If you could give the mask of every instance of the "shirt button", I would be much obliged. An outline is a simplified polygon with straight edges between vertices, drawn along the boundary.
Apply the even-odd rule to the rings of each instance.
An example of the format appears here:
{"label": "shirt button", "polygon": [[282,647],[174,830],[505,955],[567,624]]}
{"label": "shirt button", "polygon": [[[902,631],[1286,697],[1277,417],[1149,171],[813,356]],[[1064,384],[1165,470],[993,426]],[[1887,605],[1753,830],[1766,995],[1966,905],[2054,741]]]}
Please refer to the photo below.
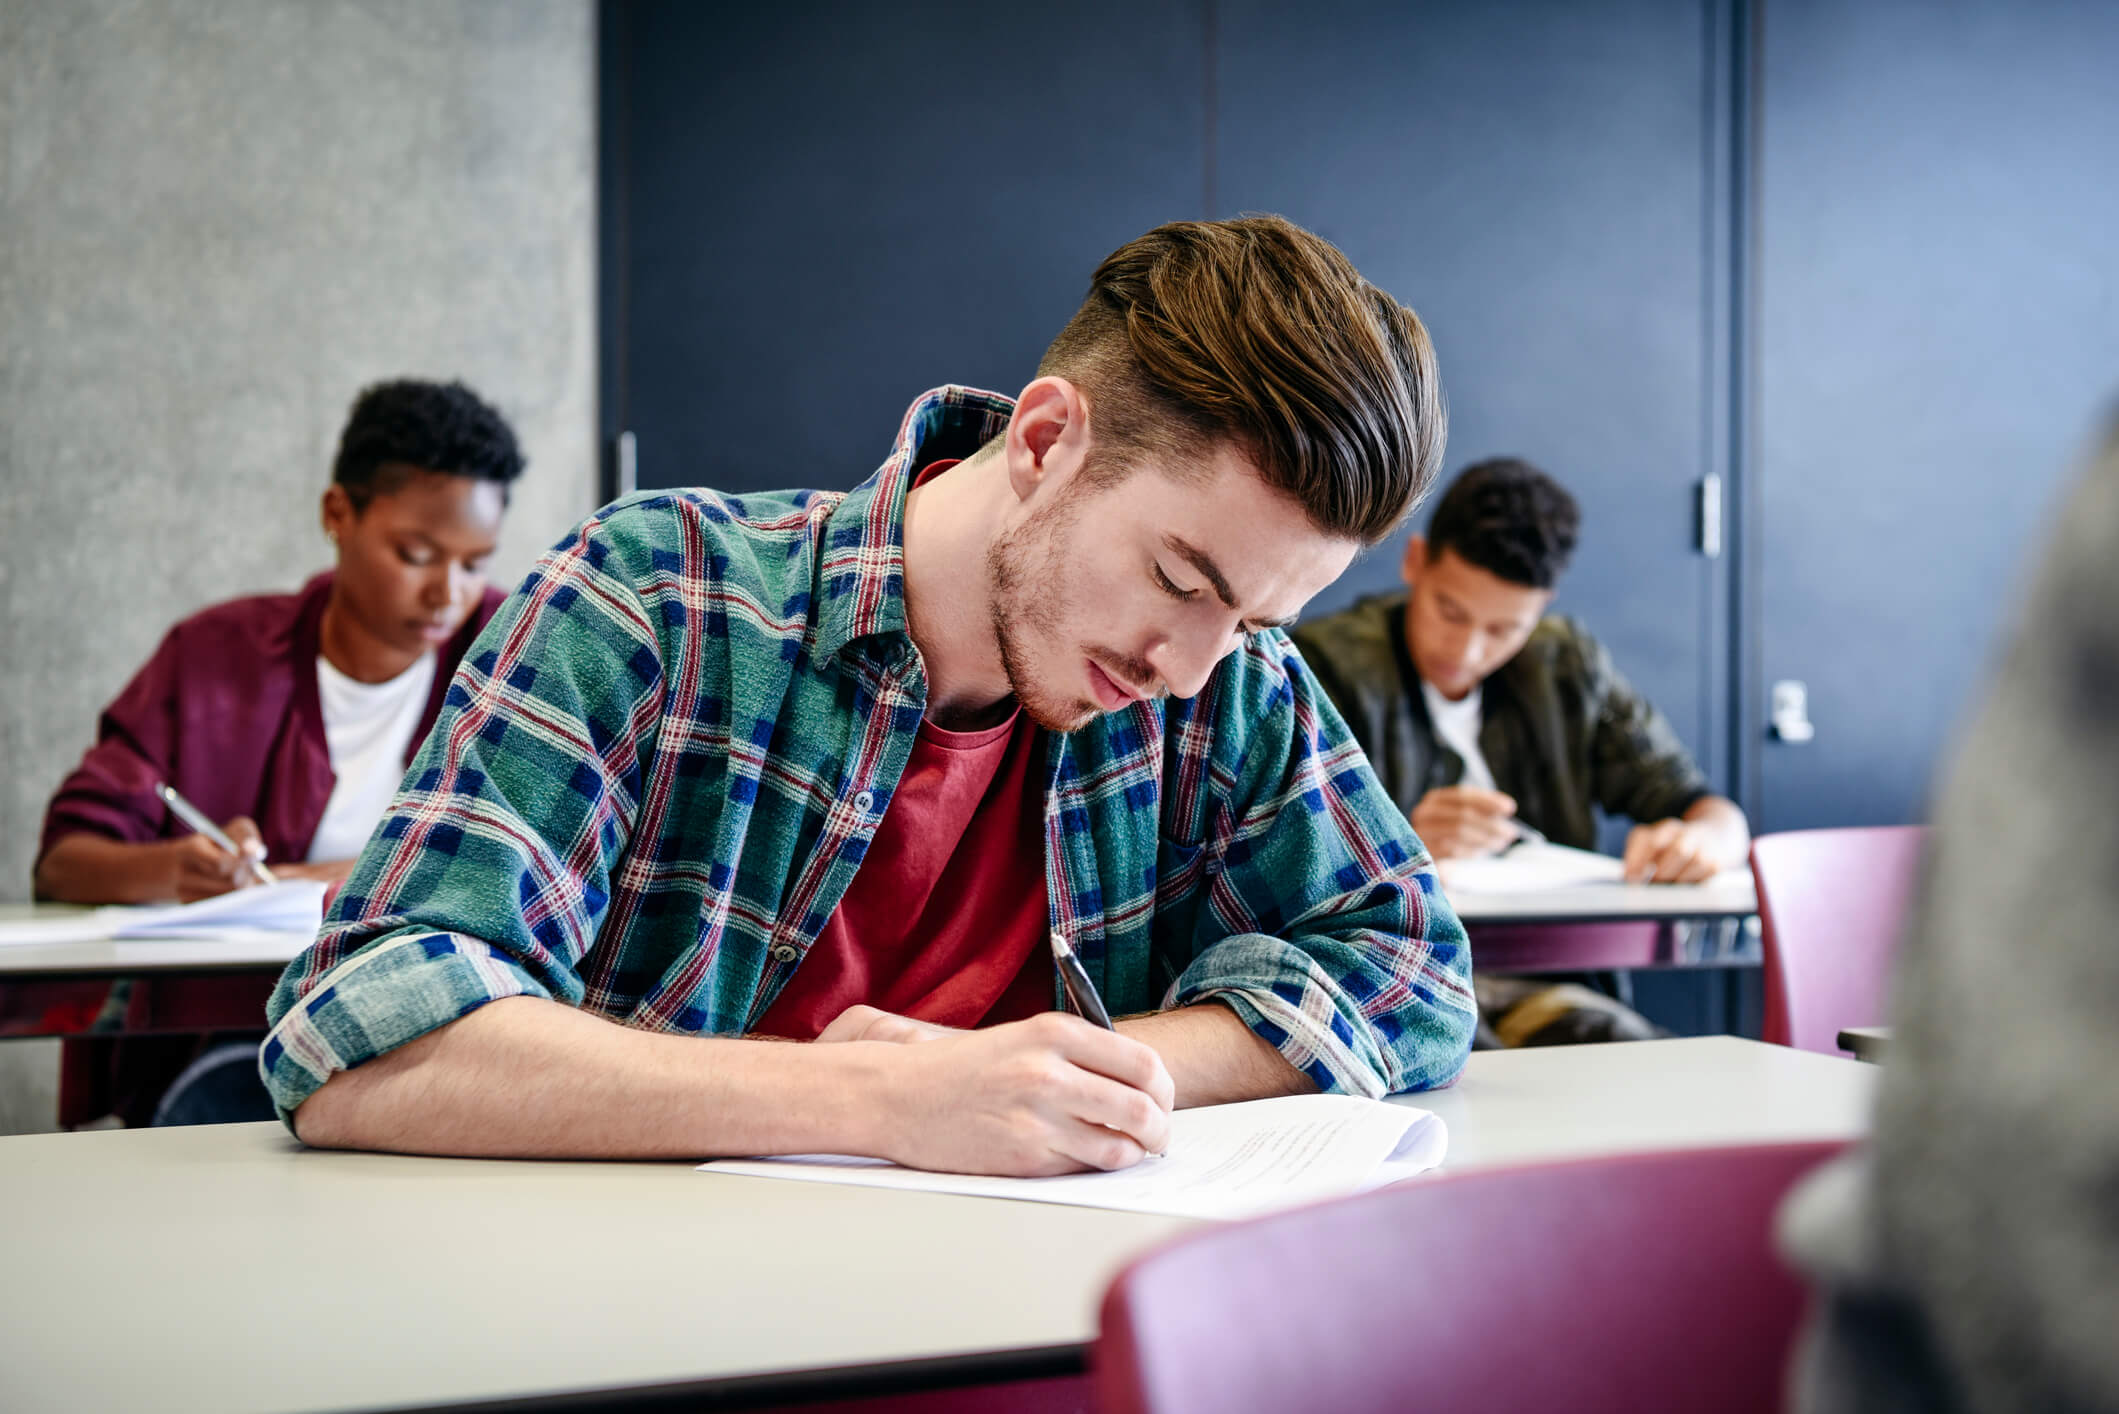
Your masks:
{"label": "shirt button", "polygon": [[872,791],[864,790],[857,794],[854,801],[857,810],[864,814],[871,812],[874,807],[874,795]]}
{"label": "shirt button", "polygon": [[791,945],[782,944],[772,948],[772,955],[775,960],[784,964],[796,961],[799,955],[798,949]]}

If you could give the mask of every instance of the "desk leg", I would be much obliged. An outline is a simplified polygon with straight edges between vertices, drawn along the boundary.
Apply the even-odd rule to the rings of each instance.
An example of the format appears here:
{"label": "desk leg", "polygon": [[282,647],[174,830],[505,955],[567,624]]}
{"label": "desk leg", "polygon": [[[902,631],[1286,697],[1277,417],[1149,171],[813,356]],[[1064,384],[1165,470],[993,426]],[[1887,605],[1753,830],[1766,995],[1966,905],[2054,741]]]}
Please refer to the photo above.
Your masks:
{"label": "desk leg", "polygon": [[1633,974],[1630,970],[1623,969],[1610,973],[1611,994],[1617,1001],[1631,1009],[1637,1009],[1634,998]]}

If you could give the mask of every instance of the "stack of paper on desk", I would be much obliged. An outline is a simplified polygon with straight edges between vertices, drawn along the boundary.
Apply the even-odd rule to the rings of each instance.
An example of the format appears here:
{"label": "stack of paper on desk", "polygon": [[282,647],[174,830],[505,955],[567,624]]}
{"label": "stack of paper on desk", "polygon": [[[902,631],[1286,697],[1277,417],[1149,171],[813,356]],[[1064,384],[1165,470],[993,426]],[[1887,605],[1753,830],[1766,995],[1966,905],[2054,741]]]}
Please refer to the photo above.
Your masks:
{"label": "stack of paper on desk", "polygon": [[1068,1204],[1228,1220],[1351,1193],[1415,1175],[1440,1163],[1448,1140],[1441,1118],[1424,1110],[1342,1095],[1306,1095],[1183,1110],[1174,1113],[1169,1151],[1126,1170],[1038,1178],[1008,1178],[911,1170],[880,1160],[824,1155],[717,1161],[701,1165],[701,1171]]}
{"label": "stack of paper on desk", "polygon": [[60,917],[0,923],[0,943],[42,944],[113,939],[200,939],[265,933],[314,932],[320,927],[326,884],[311,880],[290,880],[246,888],[188,904],[138,907],[111,906]]}

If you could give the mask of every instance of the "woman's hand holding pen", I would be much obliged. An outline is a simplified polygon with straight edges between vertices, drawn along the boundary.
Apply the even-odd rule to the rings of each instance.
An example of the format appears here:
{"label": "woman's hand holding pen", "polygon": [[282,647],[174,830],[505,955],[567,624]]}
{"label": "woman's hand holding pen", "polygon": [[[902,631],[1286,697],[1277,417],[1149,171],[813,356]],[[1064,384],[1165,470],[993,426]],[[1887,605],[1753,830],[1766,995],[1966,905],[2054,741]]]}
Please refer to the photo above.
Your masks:
{"label": "woman's hand holding pen", "polygon": [[175,896],[184,903],[259,883],[261,878],[251,864],[264,861],[266,850],[257,825],[246,816],[227,821],[221,828],[239,851],[231,854],[204,834],[190,834],[164,842],[171,855]]}
{"label": "woman's hand holding pen", "polygon": [[922,1044],[880,1046],[876,1051],[884,1100],[876,1117],[882,1128],[867,1151],[908,1166],[941,1171],[1027,1176],[1125,1168],[1167,1147],[1175,1085],[1156,1050],[1140,1042],[1054,1011],[1019,1022],[926,1038]]}

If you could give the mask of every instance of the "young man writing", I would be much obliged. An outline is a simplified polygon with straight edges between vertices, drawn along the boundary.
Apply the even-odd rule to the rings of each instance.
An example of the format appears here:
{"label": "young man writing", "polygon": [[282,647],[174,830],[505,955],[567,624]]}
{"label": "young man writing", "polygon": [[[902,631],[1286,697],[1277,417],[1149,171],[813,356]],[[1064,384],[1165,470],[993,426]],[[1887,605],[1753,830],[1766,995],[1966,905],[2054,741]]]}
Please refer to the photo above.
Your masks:
{"label": "young man writing", "polygon": [[[1392,797],[1437,859],[1471,857],[1505,849],[1528,825],[1556,843],[1594,849],[1597,808],[1636,820],[1623,852],[1626,876],[1638,882],[1696,882],[1745,861],[1749,845],[1748,823],[1735,803],[1714,794],[1666,719],[1621,676],[1603,647],[1574,620],[1546,613],[1575,544],[1580,515],[1571,494],[1543,472],[1517,459],[1477,462],[1459,475],[1437,504],[1427,535],[1410,537],[1401,569],[1409,592],[1367,598],[1348,610],[1304,626],[1293,635],[1307,662],[1348,721]],[[1481,1002],[1489,1013],[1526,1005],[1514,1028],[1496,1027],[1509,1042],[1557,1040],[1623,1038],[1653,1034],[1637,1014],[1575,986],[1554,992],[1482,979]]]}
{"label": "young man writing", "polygon": [[[648,494],[607,510],[545,558],[475,650],[401,796],[310,951],[281,979],[262,1065],[283,1113],[312,1144],[471,1154],[684,1155],[834,1150],[938,1168],[1028,1174],[1125,1165],[1163,1146],[1172,1107],[1326,1088],[1373,1094],[1445,1083],[1460,1069],[1473,1025],[1468,956],[1422,849],[1278,630],[1431,484],[1444,430],[1433,356],[1422,325],[1320,240],[1275,218],[1163,227],[1114,253],[1018,400],[946,387],[916,401],[882,470],[851,494]],[[1073,944],[1115,1014],[1115,1033],[1056,1011],[1049,932]]]}

